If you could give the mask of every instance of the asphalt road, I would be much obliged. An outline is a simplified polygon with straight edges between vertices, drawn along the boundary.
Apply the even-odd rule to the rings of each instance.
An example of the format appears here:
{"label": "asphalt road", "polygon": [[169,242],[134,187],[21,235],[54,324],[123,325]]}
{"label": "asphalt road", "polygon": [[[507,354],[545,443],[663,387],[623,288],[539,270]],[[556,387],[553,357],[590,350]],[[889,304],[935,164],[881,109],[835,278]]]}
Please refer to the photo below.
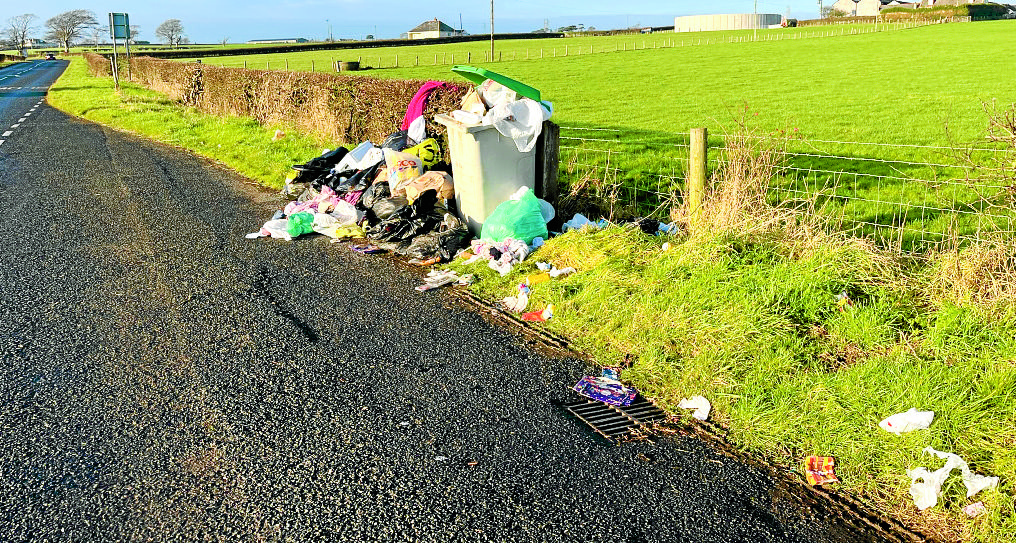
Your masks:
{"label": "asphalt road", "polygon": [[39,101],[64,64],[52,61],[0,70],[0,128],[0,181],[0,427],[0,539],[65,541],[172,540],[403,541],[806,542],[879,540],[839,517],[807,512],[763,471],[739,464],[692,437],[607,446],[554,405],[589,367],[576,360],[545,357],[531,350],[515,333],[489,324],[474,311],[449,305],[445,293],[417,293],[418,277],[383,258],[360,255],[320,237],[285,241],[243,239],[271,214],[278,201],[234,173],[182,152],[70,118]]}

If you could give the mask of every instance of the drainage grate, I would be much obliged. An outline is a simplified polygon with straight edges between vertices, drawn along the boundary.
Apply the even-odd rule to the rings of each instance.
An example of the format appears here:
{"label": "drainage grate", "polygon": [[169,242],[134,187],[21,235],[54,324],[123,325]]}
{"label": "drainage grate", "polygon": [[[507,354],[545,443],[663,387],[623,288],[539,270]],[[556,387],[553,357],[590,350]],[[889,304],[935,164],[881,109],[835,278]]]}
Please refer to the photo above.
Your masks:
{"label": "drainage grate", "polygon": [[665,413],[645,398],[638,396],[629,407],[616,407],[605,403],[584,398],[564,404],[564,408],[588,425],[599,434],[611,440],[619,440],[628,435],[644,430],[658,422],[666,419]]}

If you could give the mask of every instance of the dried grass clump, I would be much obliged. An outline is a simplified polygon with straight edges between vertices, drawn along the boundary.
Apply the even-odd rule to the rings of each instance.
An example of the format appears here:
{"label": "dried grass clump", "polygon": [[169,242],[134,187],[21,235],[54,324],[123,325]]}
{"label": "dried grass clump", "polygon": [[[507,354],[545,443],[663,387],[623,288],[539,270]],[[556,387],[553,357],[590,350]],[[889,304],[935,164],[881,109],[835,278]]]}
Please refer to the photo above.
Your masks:
{"label": "dried grass clump", "polygon": [[695,222],[688,225],[693,235],[734,234],[740,236],[778,238],[807,244],[826,243],[831,239],[822,222],[807,203],[792,207],[772,205],[768,196],[774,179],[785,166],[788,137],[784,131],[769,133],[749,127],[741,120],[732,132],[725,135],[725,149],[719,168],[713,173],[711,185],[697,214],[693,217],[687,209],[671,214],[676,218]]}
{"label": "dried grass clump", "polygon": [[1008,239],[979,242],[958,250],[941,252],[931,256],[933,272],[929,287],[932,299],[950,301],[956,303],[970,303],[991,307],[1013,304],[1016,300],[1016,240]]}

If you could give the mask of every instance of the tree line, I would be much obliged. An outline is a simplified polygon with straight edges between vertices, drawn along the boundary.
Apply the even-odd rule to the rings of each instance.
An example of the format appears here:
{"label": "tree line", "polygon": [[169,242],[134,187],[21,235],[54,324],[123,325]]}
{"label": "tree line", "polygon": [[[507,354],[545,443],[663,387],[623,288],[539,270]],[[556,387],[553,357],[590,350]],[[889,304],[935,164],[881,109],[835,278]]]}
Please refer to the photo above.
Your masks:
{"label": "tree line", "polygon": [[[97,48],[102,37],[105,41],[104,33],[107,29],[101,26],[94,12],[82,9],[76,9],[56,15],[44,21],[45,32],[41,35],[43,40],[57,44],[67,53],[72,44],[93,42]],[[9,17],[0,37],[4,46],[23,51],[27,49],[31,41],[39,37],[38,17],[31,13]],[[159,25],[154,32],[155,36],[171,47],[179,46],[184,43],[189,43],[184,31],[184,27],[179,19],[168,19]],[[141,34],[139,25],[130,25],[130,42],[135,43]]]}

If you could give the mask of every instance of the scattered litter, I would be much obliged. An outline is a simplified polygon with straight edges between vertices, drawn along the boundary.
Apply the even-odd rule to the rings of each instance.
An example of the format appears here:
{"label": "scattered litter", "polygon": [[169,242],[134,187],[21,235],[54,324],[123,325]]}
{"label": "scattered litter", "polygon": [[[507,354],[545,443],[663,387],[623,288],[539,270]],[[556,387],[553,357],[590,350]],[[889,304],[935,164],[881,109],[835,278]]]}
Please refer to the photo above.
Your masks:
{"label": "scattered litter", "polygon": [[847,307],[852,307],[853,303],[845,291],[844,291],[836,295],[836,306],[841,312],[846,310]]}
{"label": "scattered litter", "polygon": [[890,416],[881,421],[878,425],[884,430],[898,435],[904,433],[916,430],[927,429],[933,421],[934,415],[934,411],[919,411],[915,408],[912,408],[907,411]]}
{"label": "scattered litter", "polygon": [[523,313],[528,305],[530,290],[529,286],[521,283],[518,287],[519,293],[517,296],[509,296],[504,298],[502,302],[506,309],[513,312],[518,313]]}
{"label": "scattered litter", "polygon": [[407,427],[411,426],[411,423],[407,421],[405,421],[398,424],[402,427]]}
{"label": "scattered litter", "polygon": [[[460,277],[457,272],[450,270],[433,270],[424,278],[424,284],[416,287],[416,290],[423,292],[436,289],[453,284],[458,284],[465,277]],[[470,280],[472,276],[467,276]]]}
{"label": "scattered litter", "polygon": [[576,272],[575,268],[571,267],[567,267],[562,269],[553,268],[549,273],[550,278],[556,278],[568,275]]}
{"label": "scattered litter", "polygon": [[278,129],[276,130],[275,130],[273,135],[271,139],[272,142],[278,141],[284,138],[286,135],[284,131]]}
{"label": "scattered litter", "polygon": [[937,451],[931,447],[927,447],[922,451],[946,460],[946,464],[942,468],[930,473],[925,467],[919,467],[914,470],[907,470],[907,474],[913,481],[909,491],[919,510],[927,509],[937,504],[938,498],[942,485],[954,469],[960,469],[963,482],[967,489],[967,499],[972,497],[983,490],[997,486],[999,478],[984,476],[971,472],[967,463],[956,454]]}
{"label": "scattered litter", "polygon": [[466,265],[482,259],[488,260],[488,267],[497,272],[503,277],[508,275],[516,264],[523,262],[530,252],[528,246],[525,242],[514,239],[507,239],[497,242],[493,242],[485,240],[472,240],[471,249],[475,253],[474,257],[466,261]]}
{"label": "scattered litter", "polygon": [[526,321],[537,322],[544,322],[550,320],[553,316],[553,305],[548,305],[545,309],[523,314],[522,318]]}
{"label": "scattered litter", "polygon": [[711,404],[705,397],[696,395],[689,399],[682,399],[677,407],[684,409],[693,409],[695,410],[692,416],[698,420],[702,421],[706,421],[711,410]]}
{"label": "scattered litter", "polygon": [[967,505],[963,508],[963,512],[970,518],[975,518],[987,512],[987,508],[981,501]]}
{"label": "scattered litter", "polygon": [[618,374],[613,370],[605,370],[600,377],[586,376],[582,377],[572,389],[583,396],[615,406],[630,406],[638,393],[635,389],[624,385],[614,377]]}
{"label": "scattered litter", "polygon": [[833,457],[815,456],[807,456],[804,462],[804,469],[807,482],[812,486],[838,483],[839,481],[835,474],[835,461]]}
{"label": "scattered litter", "polygon": [[668,242],[665,242],[662,246],[662,251],[664,251],[665,252],[670,250],[671,246],[672,245]]}
{"label": "scattered litter", "polygon": [[443,462],[449,460],[449,458],[448,457],[439,455],[440,456],[435,456],[434,459],[436,461]]}
{"label": "scattered litter", "polygon": [[527,276],[526,280],[526,284],[531,287],[544,282],[550,281],[551,277],[549,273],[538,273]]}
{"label": "scattered litter", "polygon": [[380,254],[386,252],[385,250],[373,244],[368,244],[366,245],[351,245],[350,249],[356,252],[363,254]]}

